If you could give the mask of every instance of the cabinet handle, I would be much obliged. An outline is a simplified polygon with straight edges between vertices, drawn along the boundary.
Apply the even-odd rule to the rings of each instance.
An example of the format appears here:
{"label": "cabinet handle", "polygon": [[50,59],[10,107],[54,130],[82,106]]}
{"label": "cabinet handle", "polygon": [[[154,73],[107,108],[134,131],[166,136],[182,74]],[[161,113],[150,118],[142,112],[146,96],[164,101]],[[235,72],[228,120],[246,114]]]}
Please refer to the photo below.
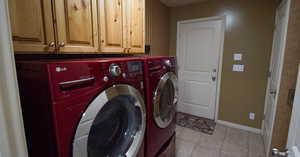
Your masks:
{"label": "cabinet handle", "polygon": [[65,43],[63,42],[59,42],[58,45],[60,47],[64,47],[65,45]]}
{"label": "cabinet handle", "polygon": [[55,43],[56,42],[52,41],[47,45],[50,47],[55,47]]}

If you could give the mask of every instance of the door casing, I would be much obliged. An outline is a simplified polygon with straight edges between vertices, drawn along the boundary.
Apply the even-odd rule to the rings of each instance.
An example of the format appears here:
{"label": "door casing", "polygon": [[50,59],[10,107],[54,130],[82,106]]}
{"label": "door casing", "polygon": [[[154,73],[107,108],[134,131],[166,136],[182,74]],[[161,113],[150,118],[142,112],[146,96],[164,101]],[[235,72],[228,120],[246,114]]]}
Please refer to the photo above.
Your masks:
{"label": "door casing", "polygon": [[26,157],[28,156],[25,135],[25,131],[24,131],[22,114],[16,73],[14,54],[12,40],[11,35],[8,6],[8,0],[0,0],[0,63],[0,112],[0,129],[1,127],[0,136],[0,156],[7,157],[14,157],[19,156]]}
{"label": "door casing", "polygon": [[[287,31],[282,35],[284,35],[284,39],[283,40],[284,44],[283,45],[283,49],[280,53],[281,57],[279,68],[279,74],[277,88],[278,90],[275,99],[273,112],[276,112],[277,106],[279,89],[281,82],[282,71],[283,67],[284,59],[284,54],[286,45],[286,41]],[[277,7],[276,13],[277,15],[278,9],[279,8],[280,8],[284,5],[288,5],[286,10],[287,12],[288,18],[287,23],[285,23],[284,29],[288,30],[287,29],[289,20],[289,15],[291,3],[291,0],[283,0],[278,8]],[[266,151],[266,155],[269,156],[270,151],[267,150],[270,150],[272,137],[274,124],[275,119],[276,115],[277,114],[272,114],[275,116],[271,117],[272,121],[271,128],[272,128],[270,132],[270,137],[271,137],[269,142],[268,142]],[[264,109],[264,114],[266,113],[267,107],[267,96],[270,89],[269,88],[269,84],[270,78],[269,76],[266,92],[265,102]],[[263,120],[261,128],[262,130],[262,136],[264,133],[264,122],[265,124],[264,120]],[[272,56],[273,54],[273,49],[272,51]],[[273,41],[274,43],[274,38]],[[276,26],[276,23],[275,24]],[[269,70],[270,72],[270,69]]]}
{"label": "door casing", "polygon": [[225,37],[226,21],[226,16],[212,16],[214,17],[200,18],[188,20],[178,21],[177,24],[177,32],[176,51],[176,55],[179,56],[179,48],[180,42],[179,44],[180,32],[180,24],[189,23],[200,22],[211,21],[220,20],[222,21],[221,34],[221,40],[219,56],[219,63],[218,68],[219,68],[217,76],[219,77],[217,77],[216,102],[215,107],[214,120],[216,121],[218,120],[219,106],[220,92],[222,71],[223,55],[224,41]]}
{"label": "door casing", "polygon": [[291,120],[289,128],[288,138],[286,147],[289,152],[289,157],[300,157],[299,151],[300,147],[296,145],[299,144],[300,140],[299,135],[300,137],[300,128],[299,124],[300,120],[300,98],[300,65],[299,63],[298,70],[298,75],[296,89],[294,101],[292,111]]}

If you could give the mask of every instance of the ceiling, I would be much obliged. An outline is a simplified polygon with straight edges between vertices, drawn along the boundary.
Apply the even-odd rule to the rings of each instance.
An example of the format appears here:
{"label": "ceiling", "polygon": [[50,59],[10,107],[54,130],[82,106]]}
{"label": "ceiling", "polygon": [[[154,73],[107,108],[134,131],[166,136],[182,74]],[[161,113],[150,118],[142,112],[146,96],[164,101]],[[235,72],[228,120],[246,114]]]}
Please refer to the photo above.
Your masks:
{"label": "ceiling", "polygon": [[206,1],[208,0],[160,0],[161,2],[170,7],[173,7],[182,6],[194,3]]}

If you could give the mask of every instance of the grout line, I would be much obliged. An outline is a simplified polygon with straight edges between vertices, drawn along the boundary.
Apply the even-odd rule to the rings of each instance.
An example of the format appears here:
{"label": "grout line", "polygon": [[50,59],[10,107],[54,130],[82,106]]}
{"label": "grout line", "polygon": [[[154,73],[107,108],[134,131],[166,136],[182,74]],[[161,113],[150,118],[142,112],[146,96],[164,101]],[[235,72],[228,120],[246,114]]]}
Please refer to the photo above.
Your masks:
{"label": "grout line", "polygon": [[247,139],[248,149],[247,148],[248,154],[247,152],[248,157],[250,157],[250,132],[246,132],[248,133]]}
{"label": "grout line", "polygon": [[223,138],[222,143],[219,150],[219,157],[221,157],[222,149],[225,142],[226,136],[227,138],[228,127],[225,126],[225,134]]}

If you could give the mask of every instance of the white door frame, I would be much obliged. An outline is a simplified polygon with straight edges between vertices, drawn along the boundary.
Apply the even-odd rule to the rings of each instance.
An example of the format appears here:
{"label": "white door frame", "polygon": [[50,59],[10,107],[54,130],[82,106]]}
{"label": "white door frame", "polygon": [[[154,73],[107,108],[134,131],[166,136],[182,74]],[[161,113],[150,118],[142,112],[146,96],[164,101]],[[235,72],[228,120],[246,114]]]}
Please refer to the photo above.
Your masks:
{"label": "white door frame", "polygon": [[[296,89],[295,96],[292,109],[292,113],[289,128],[288,138],[287,142],[286,149],[290,151],[295,155],[296,151],[293,151],[293,149],[294,149],[297,137],[297,134],[299,134],[299,132],[297,132],[297,129],[299,129],[299,119],[300,100],[300,96],[299,98],[300,92],[299,94],[300,86],[300,64],[298,64],[298,73],[297,78]],[[299,151],[299,148],[297,148],[297,151]],[[300,156],[300,154],[297,154],[297,156]],[[299,147],[298,145],[297,147]]]}
{"label": "white door frame", "polygon": [[14,57],[14,52],[12,46],[11,34],[10,27],[8,7],[8,0],[0,0],[0,142],[0,157],[26,157],[28,156],[22,117],[18,87],[16,73]]}
{"label": "white door frame", "polygon": [[[274,116],[271,118],[272,120],[270,136],[271,137],[269,143],[268,141],[267,151],[266,149],[267,156],[269,156],[271,144],[272,137],[273,133],[274,123],[276,115],[276,112],[278,104],[278,96],[280,88],[282,73],[284,61],[284,57],[286,46],[287,31],[288,27],[289,20],[289,16],[291,4],[291,0],[283,0],[280,5],[276,10],[276,15],[278,11],[278,8],[281,8],[284,4],[288,5],[287,13],[288,17],[287,23],[285,23],[284,28],[285,26],[284,30],[287,30],[283,33],[284,37],[283,42],[284,42],[283,47],[280,53],[281,54],[281,58],[279,68],[279,75],[277,87],[278,91],[277,91],[275,99],[273,112],[275,112]],[[266,113],[267,105],[267,95],[269,91],[269,79],[271,78],[268,78],[268,82],[265,96],[264,113],[264,114]],[[263,133],[264,129],[264,122],[263,120],[261,128],[262,130],[262,134],[265,134]],[[275,27],[276,23],[276,21],[274,25]],[[273,54],[273,53],[271,55],[271,59]],[[272,47],[272,52],[273,52],[273,48]],[[273,42],[274,44],[274,40],[273,38]],[[274,45],[273,46],[274,48]],[[270,72],[270,69],[269,70]]]}
{"label": "white door frame", "polygon": [[221,36],[221,40],[219,56],[219,67],[217,85],[216,101],[215,107],[214,120],[216,121],[218,120],[219,106],[220,92],[222,71],[223,55],[224,40],[225,34],[226,20],[226,16],[215,16],[211,17],[205,18],[200,18],[188,20],[178,21],[177,24],[177,38],[176,55],[179,56],[179,38],[180,24],[190,23],[199,22],[211,21],[220,20],[222,21]]}

